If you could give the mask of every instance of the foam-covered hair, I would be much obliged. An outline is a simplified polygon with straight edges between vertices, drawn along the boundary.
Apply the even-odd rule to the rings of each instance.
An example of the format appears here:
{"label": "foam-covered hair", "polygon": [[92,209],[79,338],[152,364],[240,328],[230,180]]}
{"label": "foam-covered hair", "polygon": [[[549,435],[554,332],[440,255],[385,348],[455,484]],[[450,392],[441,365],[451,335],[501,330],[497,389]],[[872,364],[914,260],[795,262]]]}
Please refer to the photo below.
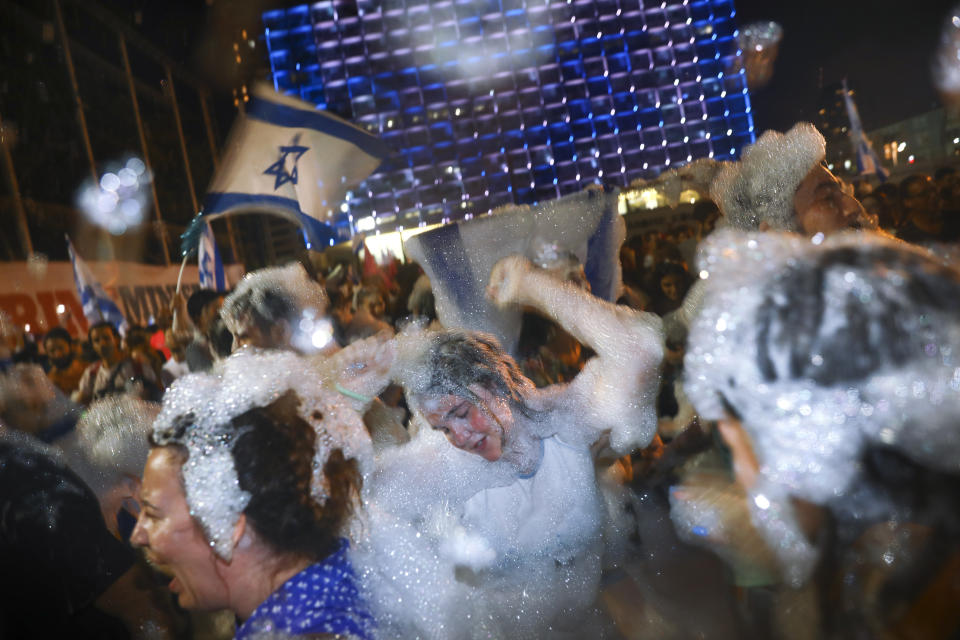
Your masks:
{"label": "foam-covered hair", "polygon": [[766,222],[772,230],[798,230],[792,201],[797,188],[811,170],[825,158],[825,140],[813,124],[800,122],[785,133],[767,130],[756,142],[745,149],[739,162],[726,163],[714,178],[710,188],[710,195],[723,214],[728,225],[736,229],[747,231],[757,230],[761,222]]}
{"label": "foam-covered hair", "polygon": [[232,451],[240,435],[231,425],[232,419],[256,407],[265,407],[291,389],[301,400],[297,413],[315,430],[316,438],[311,489],[313,499],[322,504],[328,495],[323,468],[333,449],[341,450],[345,459],[355,459],[362,473],[370,472],[372,461],[372,444],[360,417],[338,392],[326,388],[321,382],[321,374],[308,360],[288,351],[255,352],[242,350],[221,361],[211,374],[192,374],[179,378],[166,393],[161,411],[154,424],[153,441],[160,446],[178,445],[186,448],[188,455],[182,469],[186,499],[192,516],[196,518],[217,554],[228,561],[232,555],[231,536],[237,520],[249,503],[250,494],[241,488]]}
{"label": "foam-covered hair", "polygon": [[125,475],[141,477],[149,451],[148,437],[161,405],[123,394],[109,396],[93,402],[81,416],[76,426],[77,436],[76,443],[80,453],[92,472],[87,479],[98,494],[108,490]]}
{"label": "foam-covered hair", "polygon": [[[220,312],[226,326],[235,336],[241,333],[245,327],[255,326],[267,334],[273,326],[285,322],[291,330],[291,346],[302,352],[312,351],[311,326],[321,319],[327,311],[328,301],[323,287],[309,277],[302,264],[294,262],[284,266],[264,268],[247,274],[225,300]],[[308,330],[303,329],[304,325],[309,325]]]}
{"label": "foam-covered hair", "polygon": [[868,444],[894,448],[921,464],[944,471],[960,471],[960,433],[955,426],[960,409],[960,274],[923,249],[861,231],[810,240],[790,233],[738,233],[724,230],[708,238],[701,250],[699,268],[709,273],[699,315],[692,321],[685,361],[685,391],[703,418],[718,419],[732,411],[742,418],[766,477],[788,487],[793,494],[821,504],[843,493],[854,475],[859,457]]}
{"label": "foam-covered hair", "polygon": [[[864,231],[808,239],[793,233],[740,233],[727,230],[710,235],[701,251],[699,270],[709,273],[699,315],[692,321],[685,360],[685,391],[702,417],[716,420],[728,415],[740,418],[760,466],[756,484],[748,491],[751,518],[777,556],[787,582],[799,587],[811,575],[818,553],[803,533],[792,507],[791,495],[833,508],[853,499],[863,511],[868,490],[860,478],[864,460],[877,450],[893,450],[932,470],[960,473],[960,435],[955,418],[960,412],[960,273],[923,250]],[[881,513],[886,507],[875,499],[869,508]]]}
{"label": "foam-covered hair", "polygon": [[454,395],[475,400],[475,394],[469,387],[477,384],[499,397],[510,400],[520,407],[525,409],[525,398],[533,388],[532,382],[524,376],[514,359],[503,350],[499,342],[493,335],[457,329],[439,331],[410,331],[401,337],[399,364],[396,368],[400,380],[407,392],[416,396],[431,396]]}

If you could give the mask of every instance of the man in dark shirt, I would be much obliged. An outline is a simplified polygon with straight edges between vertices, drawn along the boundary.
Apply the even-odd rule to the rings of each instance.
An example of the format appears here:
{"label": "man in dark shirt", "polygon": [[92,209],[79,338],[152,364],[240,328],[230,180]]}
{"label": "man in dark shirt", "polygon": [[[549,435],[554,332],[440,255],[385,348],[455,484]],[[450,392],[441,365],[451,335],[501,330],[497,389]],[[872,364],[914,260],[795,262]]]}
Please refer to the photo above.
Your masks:
{"label": "man in dark shirt", "polygon": [[0,638],[85,638],[170,637],[171,622],[160,601],[156,600],[147,574],[131,549],[110,534],[106,528],[96,499],[88,487],[40,444],[29,437],[0,429],[0,576]]}

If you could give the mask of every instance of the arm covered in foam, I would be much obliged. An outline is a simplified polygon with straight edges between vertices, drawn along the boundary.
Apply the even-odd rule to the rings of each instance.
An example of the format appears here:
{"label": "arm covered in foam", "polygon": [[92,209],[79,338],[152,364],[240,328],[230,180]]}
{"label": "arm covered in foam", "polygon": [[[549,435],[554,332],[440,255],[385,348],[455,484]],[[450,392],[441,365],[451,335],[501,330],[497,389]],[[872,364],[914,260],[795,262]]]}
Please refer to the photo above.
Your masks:
{"label": "arm covered in foam", "polygon": [[655,434],[657,425],[655,403],[663,351],[662,323],[657,316],[609,303],[569,283],[562,282],[518,255],[498,261],[491,274],[488,296],[498,305],[520,304],[534,307],[555,321],[576,339],[596,352],[597,357],[591,359],[565,391],[560,403],[568,409],[576,423],[597,431],[611,430],[611,446],[620,454],[648,444]]}
{"label": "arm covered in foam", "polygon": [[381,332],[375,336],[352,343],[328,358],[318,358],[318,366],[324,372],[324,376],[334,388],[349,399],[354,409],[361,413],[369,409],[374,400],[391,383],[391,370],[396,360],[397,348],[391,334],[387,332]]}

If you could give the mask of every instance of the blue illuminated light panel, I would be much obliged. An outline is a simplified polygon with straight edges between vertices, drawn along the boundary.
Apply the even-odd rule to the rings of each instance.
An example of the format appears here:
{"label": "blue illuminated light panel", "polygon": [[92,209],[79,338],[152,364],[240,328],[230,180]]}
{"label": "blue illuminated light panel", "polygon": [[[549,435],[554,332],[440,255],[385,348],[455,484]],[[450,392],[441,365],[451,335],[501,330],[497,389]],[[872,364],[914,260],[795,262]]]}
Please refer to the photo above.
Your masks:
{"label": "blue illuminated light panel", "polygon": [[736,40],[735,11],[732,0],[645,2],[641,0],[422,0],[346,1],[334,0],[269,11],[262,15],[274,87],[343,116],[388,142],[398,153],[390,171],[375,174],[352,191],[337,212],[337,226],[345,237],[355,228],[388,230],[468,217],[507,204],[535,203],[578,191],[593,183],[624,185],[700,157],[732,159],[754,139],[750,102]]}

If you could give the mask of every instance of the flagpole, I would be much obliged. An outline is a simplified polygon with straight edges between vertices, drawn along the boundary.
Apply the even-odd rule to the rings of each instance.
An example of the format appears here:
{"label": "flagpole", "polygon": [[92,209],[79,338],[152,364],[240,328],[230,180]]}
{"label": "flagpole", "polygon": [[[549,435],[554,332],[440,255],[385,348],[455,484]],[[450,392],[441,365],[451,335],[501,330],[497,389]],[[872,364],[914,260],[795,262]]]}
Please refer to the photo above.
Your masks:
{"label": "flagpole", "polygon": [[28,260],[33,253],[33,248],[26,216],[13,163],[13,159],[9,149],[9,141],[4,129],[2,117],[0,117],[0,146],[2,146],[4,160],[7,167],[8,176],[14,200],[14,205],[17,212],[18,223],[17,227],[23,247],[26,251],[26,257]]}
{"label": "flagpole", "polygon": [[59,0],[52,0],[59,32],[61,37],[64,54],[76,107],[76,115],[81,131],[87,155],[94,184],[99,184],[96,168],[96,164],[89,135],[81,97],[72,59],[69,40],[64,24]]}
{"label": "flagpole", "polygon": [[[127,80],[144,161],[147,168],[153,172],[138,102],[134,81],[128,55],[125,38],[120,35],[118,36],[122,59]],[[158,224],[158,228],[165,266],[170,266],[170,255],[166,230],[162,216],[156,188],[156,180],[150,180],[150,186]]]}
{"label": "flagpole", "polygon": [[166,65],[165,69],[167,81],[170,93],[170,98],[177,132],[181,148],[190,197],[192,202],[194,213],[199,212],[200,208],[198,203],[189,160],[188,153],[178,106],[173,79],[170,67]]}

